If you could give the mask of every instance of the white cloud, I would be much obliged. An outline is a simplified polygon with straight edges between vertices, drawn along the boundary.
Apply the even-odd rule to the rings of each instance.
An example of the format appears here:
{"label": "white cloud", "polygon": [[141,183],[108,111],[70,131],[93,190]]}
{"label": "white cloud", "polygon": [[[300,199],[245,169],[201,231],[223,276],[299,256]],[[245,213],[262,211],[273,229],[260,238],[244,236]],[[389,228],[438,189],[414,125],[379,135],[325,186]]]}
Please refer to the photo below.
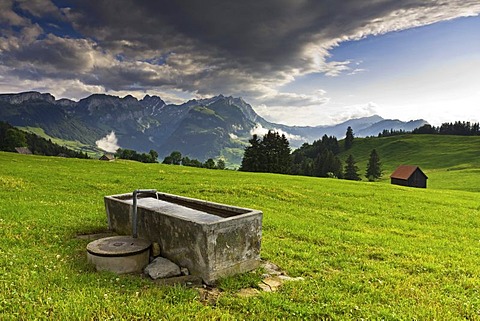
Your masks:
{"label": "white cloud", "polygon": [[353,69],[350,73],[349,71],[348,75],[354,75],[365,72],[366,70],[367,72],[367,69],[361,68],[355,68],[357,69]]}
{"label": "white cloud", "polygon": [[[294,135],[277,128],[275,128],[270,130],[277,132],[281,135],[285,135],[285,136],[288,140],[305,141],[307,140],[303,137],[299,135]],[[269,129],[265,128],[260,124],[256,124],[256,125],[250,132],[251,136],[252,135],[256,134],[257,136],[261,137],[268,133]]]}
{"label": "white cloud", "polygon": [[352,119],[371,116],[377,114],[379,109],[377,104],[373,102],[369,102],[364,104],[353,105],[342,107],[337,114],[331,118],[333,123],[339,123],[347,120]]}
{"label": "white cloud", "polygon": [[377,104],[373,102],[351,105],[325,105],[320,107],[314,106],[303,107],[300,113],[298,107],[271,107],[261,106],[255,107],[255,110],[267,120],[275,123],[279,123],[292,126],[313,126],[332,125],[340,123],[349,119],[372,116],[372,115],[379,114],[379,108]]}
{"label": "white cloud", "polygon": [[274,106],[286,106],[290,107],[294,106],[296,107],[317,106],[322,105],[328,102],[329,98],[324,96],[326,92],[322,90],[317,90],[314,95],[300,94],[294,93],[273,91],[266,95],[259,97],[255,99],[256,102],[267,107]]}
{"label": "white cloud", "polygon": [[96,141],[96,143],[97,147],[107,152],[113,153],[117,151],[120,147],[114,131],[112,131],[112,132],[99,140]]}
{"label": "white cloud", "polygon": [[348,61],[341,61],[343,62],[335,61],[325,63],[322,69],[326,76],[334,77],[338,76],[343,72],[352,69],[348,66],[352,63],[351,62],[347,60]]}

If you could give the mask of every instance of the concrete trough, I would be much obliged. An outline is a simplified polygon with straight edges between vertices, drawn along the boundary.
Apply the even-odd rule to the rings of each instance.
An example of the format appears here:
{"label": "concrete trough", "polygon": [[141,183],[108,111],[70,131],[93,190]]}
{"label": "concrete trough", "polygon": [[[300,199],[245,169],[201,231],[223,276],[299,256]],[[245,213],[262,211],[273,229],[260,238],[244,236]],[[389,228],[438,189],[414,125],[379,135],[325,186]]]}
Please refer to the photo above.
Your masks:
{"label": "concrete trough", "polygon": [[[138,237],[160,244],[161,256],[167,258],[180,266],[188,268],[191,274],[201,277],[206,284],[213,284],[219,278],[249,271],[258,267],[260,263],[260,254],[262,230],[262,211],[232,206],[158,192],[156,195],[146,193],[137,195],[137,221]],[[132,230],[133,200],[132,193],[107,196],[104,198],[108,221],[110,229],[120,234],[130,234]]]}

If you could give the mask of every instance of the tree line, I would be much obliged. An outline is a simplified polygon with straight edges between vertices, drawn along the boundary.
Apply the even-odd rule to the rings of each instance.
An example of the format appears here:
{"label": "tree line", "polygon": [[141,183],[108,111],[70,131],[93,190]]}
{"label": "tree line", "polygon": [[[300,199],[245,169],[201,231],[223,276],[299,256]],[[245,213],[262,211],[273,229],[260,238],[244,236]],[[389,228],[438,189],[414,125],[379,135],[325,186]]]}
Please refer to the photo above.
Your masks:
{"label": "tree line", "polygon": [[27,147],[32,154],[48,156],[61,156],[65,157],[86,159],[90,158],[86,152],[84,153],[75,151],[64,146],[61,146],[51,141],[32,133],[25,132],[5,122],[0,122],[0,151],[16,152],[15,148],[22,147]]}
{"label": "tree line", "polygon": [[412,131],[413,134],[432,134],[451,135],[472,136],[476,136],[480,135],[480,123],[473,123],[462,121],[456,121],[452,123],[442,123],[442,125],[438,127],[432,126],[427,124],[420,127]]}
{"label": "tree line", "polygon": [[204,163],[196,159],[191,159],[187,156],[183,157],[182,156],[181,152],[177,151],[173,151],[171,154],[165,157],[162,163],[172,165],[178,165],[194,167],[212,169],[219,169],[223,170],[226,166],[224,159],[220,159],[216,162],[211,158],[207,159]]}
{"label": "tree line", "polygon": [[[276,173],[309,176],[320,177],[332,177],[353,180],[360,180],[359,169],[353,156],[349,155],[344,166],[338,156],[341,148],[336,137],[324,135],[320,140],[315,141],[311,144],[305,143],[299,148],[292,152],[287,139],[284,134],[280,135],[278,132],[270,131],[261,139],[255,134],[249,141],[250,145],[245,148],[244,156],[239,171]],[[365,175],[368,179],[372,181],[381,177],[382,173],[380,159],[375,149],[371,152]],[[352,128],[348,126],[344,143],[344,150],[352,148],[354,137]]]}
{"label": "tree line", "polygon": [[472,136],[480,136],[480,123],[473,123],[462,121],[456,121],[451,123],[446,122],[437,127],[427,124],[413,130],[414,131],[396,130],[392,129],[388,130],[384,130],[378,134],[378,137],[385,137],[408,134],[430,134],[449,135]]}
{"label": "tree line", "polygon": [[150,150],[149,153],[139,153],[134,150],[128,149],[126,149],[118,148],[115,154],[115,157],[121,159],[132,160],[144,163],[157,163],[158,153],[154,150]]}

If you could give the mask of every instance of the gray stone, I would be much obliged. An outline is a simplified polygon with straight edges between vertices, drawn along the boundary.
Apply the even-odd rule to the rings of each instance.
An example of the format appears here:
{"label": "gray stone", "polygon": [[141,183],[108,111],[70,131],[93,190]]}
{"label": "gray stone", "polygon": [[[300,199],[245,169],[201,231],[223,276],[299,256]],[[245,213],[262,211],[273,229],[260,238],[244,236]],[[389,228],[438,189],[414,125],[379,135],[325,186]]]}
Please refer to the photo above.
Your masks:
{"label": "gray stone", "polygon": [[180,267],[174,263],[167,259],[162,257],[158,257],[145,267],[144,273],[149,276],[155,280],[161,278],[167,278],[181,275]]}

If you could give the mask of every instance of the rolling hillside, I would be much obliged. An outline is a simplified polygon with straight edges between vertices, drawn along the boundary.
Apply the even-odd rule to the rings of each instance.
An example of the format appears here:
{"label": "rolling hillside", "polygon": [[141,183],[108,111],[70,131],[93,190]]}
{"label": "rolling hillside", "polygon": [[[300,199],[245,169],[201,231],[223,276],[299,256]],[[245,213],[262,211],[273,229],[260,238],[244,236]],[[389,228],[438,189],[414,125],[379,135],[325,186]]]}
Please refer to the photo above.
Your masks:
{"label": "rolling hillside", "polygon": [[399,164],[419,165],[429,178],[428,183],[428,188],[450,189],[460,189],[480,192],[480,144],[480,136],[423,135],[405,135],[376,138],[355,138],[353,146],[349,151],[339,154],[343,162],[349,154],[353,154],[362,175],[364,174],[370,151],[375,148],[379,155],[384,170],[383,181],[389,182],[389,176]]}

